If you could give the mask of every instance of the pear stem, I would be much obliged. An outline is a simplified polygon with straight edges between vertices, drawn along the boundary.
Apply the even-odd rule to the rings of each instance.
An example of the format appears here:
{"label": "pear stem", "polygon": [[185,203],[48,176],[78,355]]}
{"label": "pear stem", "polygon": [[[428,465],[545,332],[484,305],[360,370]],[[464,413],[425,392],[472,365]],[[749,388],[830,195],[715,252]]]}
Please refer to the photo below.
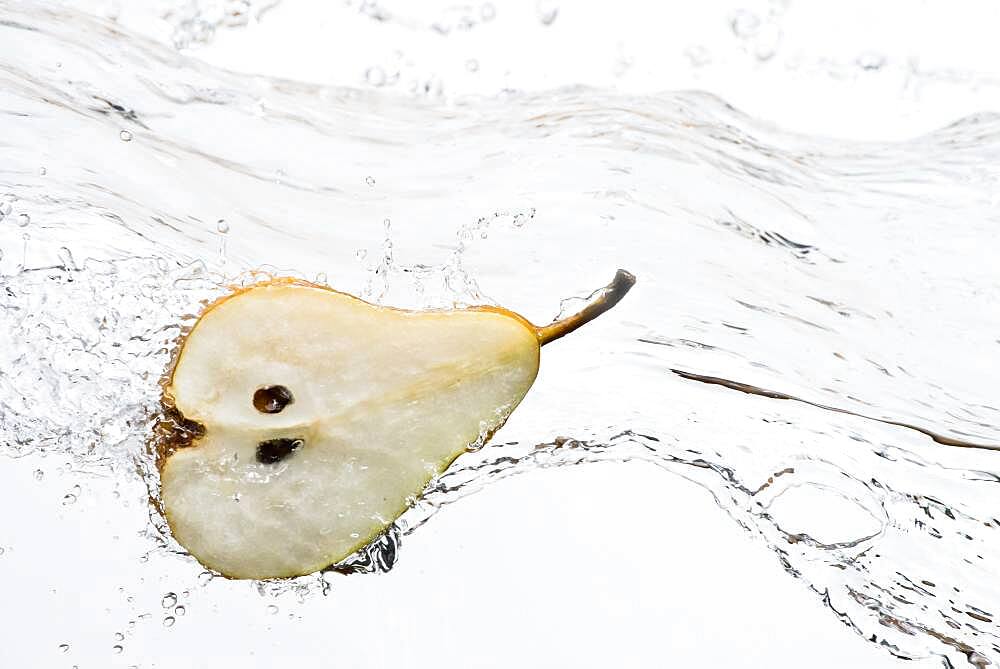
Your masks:
{"label": "pear stem", "polygon": [[635,276],[625,270],[619,269],[611,283],[599,291],[583,309],[577,313],[566,318],[536,329],[537,334],[540,344],[544,345],[573,331],[614,307],[628,292],[636,282]]}

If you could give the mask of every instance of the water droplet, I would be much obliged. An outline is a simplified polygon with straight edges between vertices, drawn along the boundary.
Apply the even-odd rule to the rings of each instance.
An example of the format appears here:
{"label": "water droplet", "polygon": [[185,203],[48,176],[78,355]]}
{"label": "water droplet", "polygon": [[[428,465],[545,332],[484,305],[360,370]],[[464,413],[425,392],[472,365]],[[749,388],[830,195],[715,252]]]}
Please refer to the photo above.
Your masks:
{"label": "water droplet", "polygon": [[116,632],[114,636],[115,641],[116,641],[120,642],[124,640],[124,636],[125,635],[120,632]]}
{"label": "water droplet", "polygon": [[36,481],[40,481],[43,480],[44,476],[44,471],[40,469],[36,469],[33,474],[33,476]]}
{"label": "water droplet", "polygon": [[199,585],[203,587],[208,585],[214,578],[214,574],[208,571],[204,571],[199,574],[198,579]]}
{"label": "water droplet", "polygon": [[371,187],[375,187],[375,179],[371,176],[367,176],[365,180],[366,184]]}
{"label": "water droplet", "polygon": [[492,3],[485,3],[481,9],[481,17],[484,22],[492,21],[495,17],[496,13],[496,9]]}
{"label": "water droplet", "polygon": [[166,616],[163,620],[163,626],[168,628],[173,626],[175,622],[175,618],[172,616]]}
{"label": "water droplet", "polygon": [[112,649],[112,652],[117,655],[121,654],[124,650],[123,646],[119,645],[115,645]]}
{"label": "water droplet", "polygon": [[58,645],[59,650],[63,653],[68,653],[70,649],[70,645],[65,643]]}
{"label": "water droplet", "polygon": [[127,142],[132,141],[133,135],[130,131],[126,130],[121,130],[119,134],[121,141]]}
{"label": "water droplet", "polygon": [[467,71],[474,73],[479,70],[479,62],[475,59],[470,59],[466,61],[466,67]]}
{"label": "water droplet", "polygon": [[351,533],[350,536],[352,539],[356,539],[360,537],[360,534],[355,532],[356,533]]}
{"label": "water droplet", "polygon": [[23,228],[28,226],[31,221],[29,214],[23,213],[18,215],[16,219],[16,223],[18,226]]}
{"label": "water droplet", "polygon": [[856,63],[865,71],[876,71],[882,68],[886,64],[886,59],[884,55],[876,52],[867,51],[858,56]]}
{"label": "water droplet", "polygon": [[757,15],[746,10],[739,10],[733,16],[731,20],[731,29],[736,36],[742,38],[749,38],[756,34],[760,27],[760,20]]}
{"label": "water droplet", "polygon": [[379,87],[385,85],[386,81],[386,75],[384,70],[378,66],[374,66],[367,69],[365,76],[366,81],[370,86]]}
{"label": "water droplet", "polygon": [[552,0],[538,0],[536,4],[536,13],[540,22],[547,27],[552,24],[558,16],[559,8]]}
{"label": "water droplet", "polygon": [[219,219],[217,223],[217,231],[221,234],[225,234],[229,232],[230,228],[229,224],[223,219]]}
{"label": "water droplet", "polygon": [[77,496],[71,493],[67,493],[69,494],[64,495],[62,503],[65,507],[73,504],[77,501]]}
{"label": "water droplet", "polygon": [[172,592],[168,592],[161,600],[161,606],[164,608],[171,608],[177,605],[177,598],[176,594]]}
{"label": "water droplet", "polygon": [[0,201],[0,220],[1,220],[12,212],[12,206],[11,202],[7,201]]}
{"label": "water droplet", "polygon": [[184,616],[186,613],[186,609],[187,608],[182,605],[180,605],[175,608],[174,613],[178,616]]}
{"label": "water droplet", "polygon": [[271,604],[273,605],[268,605],[267,609],[267,613],[270,615],[275,615],[279,612],[279,608],[275,605]]}

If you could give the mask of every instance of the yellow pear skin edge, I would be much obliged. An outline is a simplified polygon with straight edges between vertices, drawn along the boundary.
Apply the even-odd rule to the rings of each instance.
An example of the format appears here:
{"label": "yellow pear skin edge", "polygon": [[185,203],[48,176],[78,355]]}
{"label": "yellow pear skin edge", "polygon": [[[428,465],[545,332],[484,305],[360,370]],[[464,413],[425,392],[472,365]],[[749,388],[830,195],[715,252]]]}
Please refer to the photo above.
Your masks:
{"label": "yellow pear skin edge", "polygon": [[[634,285],[636,278],[630,273],[619,268],[611,283],[598,291],[581,311],[566,318],[541,327],[536,326],[517,313],[500,307],[488,306],[476,306],[461,310],[439,310],[444,311],[482,311],[498,313],[513,318],[534,334],[541,346],[566,335],[614,307]],[[187,337],[197,326],[197,321],[184,337],[174,354],[169,368],[161,381],[164,418],[155,427],[153,441],[157,469],[162,472],[163,466],[172,453],[181,448],[196,447],[198,439],[204,432],[204,426],[185,418],[175,407],[171,391],[174,373],[182,356]],[[369,303],[352,295],[300,279],[283,277],[240,287],[206,306],[199,316],[198,321],[218,306],[238,295],[263,286],[295,285],[320,289],[340,294],[379,309],[392,308]],[[372,542],[386,530],[387,525],[360,539],[347,555],[353,554]],[[174,533],[174,523],[160,499],[151,499],[154,505]],[[489,441],[507,420],[509,413],[484,436],[484,443]],[[442,463],[436,474],[442,474],[460,456],[461,451]],[[274,575],[274,579],[304,575],[299,573]],[[393,521],[406,511],[405,507],[396,510]],[[324,563],[306,573],[311,573],[330,566]],[[223,573],[226,578],[240,578]],[[427,310],[420,313],[428,313],[434,310]]]}

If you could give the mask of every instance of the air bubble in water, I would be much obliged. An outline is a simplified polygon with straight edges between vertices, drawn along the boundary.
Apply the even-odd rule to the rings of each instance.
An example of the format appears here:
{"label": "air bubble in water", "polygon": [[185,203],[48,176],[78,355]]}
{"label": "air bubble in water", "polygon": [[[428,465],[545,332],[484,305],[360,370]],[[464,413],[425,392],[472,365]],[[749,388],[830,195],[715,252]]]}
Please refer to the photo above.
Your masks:
{"label": "air bubble in water", "polygon": [[168,592],[161,600],[161,606],[164,608],[171,608],[177,605],[177,598],[176,594],[172,592]]}
{"label": "air bubble in water", "polygon": [[40,176],[46,176],[47,172],[47,171],[46,167],[42,166],[41,168],[40,166],[39,172]]}
{"label": "air bubble in water", "polygon": [[365,180],[366,184],[371,187],[375,187],[375,181],[374,177],[370,176],[367,176]]}
{"label": "air bubble in water", "polygon": [[63,498],[62,505],[67,506],[74,504],[77,500],[77,496],[71,493],[67,493]]}
{"label": "air bubble in water", "polygon": [[114,636],[115,641],[119,642],[124,640],[124,636],[125,635],[120,632],[116,632]]}
{"label": "air bubble in water", "polygon": [[119,134],[121,141],[127,142],[132,141],[133,135],[130,131],[126,130],[121,130]]}
{"label": "air bubble in water", "polygon": [[7,201],[0,201],[0,221],[12,212],[12,204]]}
{"label": "air bubble in water", "polygon": [[29,215],[25,213],[22,213],[17,216],[16,220],[16,224],[20,227],[26,227],[30,224],[31,220]]}
{"label": "air bubble in water", "polygon": [[551,25],[556,19],[560,8],[551,0],[539,0],[536,4],[536,13],[540,22],[544,25],[547,26]]}
{"label": "air bubble in water", "polygon": [[279,608],[275,605],[271,604],[273,605],[268,605],[267,609],[267,613],[270,615],[275,615],[279,612]]}
{"label": "air bubble in water", "polygon": [[33,474],[33,476],[36,481],[40,481],[43,480],[44,476],[44,471],[40,469],[36,469]]}
{"label": "air bubble in water", "polygon": [[387,77],[384,70],[378,66],[374,66],[369,68],[368,68],[365,74],[365,79],[368,84],[375,87],[380,87],[385,85]]}
{"label": "air bubble in water", "polygon": [[180,616],[184,616],[186,613],[186,609],[187,608],[182,605],[180,605],[176,607],[174,611],[175,615]]}
{"label": "air bubble in water", "polygon": [[731,20],[731,27],[732,31],[737,37],[744,38],[749,38],[756,34],[760,27],[760,20],[755,13],[744,10],[739,10],[733,16]]}
{"label": "air bubble in water", "polygon": [[229,224],[223,219],[219,219],[217,223],[217,231],[221,234],[225,234],[229,232],[230,228]]}
{"label": "air bubble in water", "polygon": [[63,653],[68,653],[70,649],[70,645],[65,643],[58,645],[59,650]]}
{"label": "air bubble in water", "polygon": [[168,628],[173,626],[175,622],[175,618],[172,616],[166,616],[163,620],[163,626]]}
{"label": "air bubble in water", "polygon": [[112,651],[115,655],[118,655],[122,653],[124,649],[122,645],[117,645],[113,646]]}
{"label": "air bubble in water", "polygon": [[214,574],[212,572],[204,571],[199,574],[198,579],[199,584],[203,587],[208,585],[214,578]]}

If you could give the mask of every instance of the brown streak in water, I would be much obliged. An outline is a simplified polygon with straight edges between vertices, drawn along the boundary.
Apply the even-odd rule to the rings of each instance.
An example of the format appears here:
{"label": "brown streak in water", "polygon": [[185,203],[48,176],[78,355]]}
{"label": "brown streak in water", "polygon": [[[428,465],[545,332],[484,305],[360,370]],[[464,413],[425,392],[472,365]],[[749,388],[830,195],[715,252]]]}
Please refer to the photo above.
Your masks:
{"label": "brown streak in water", "polygon": [[796,401],[825,410],[857,417],[889,425],[913,430],[923,434],[939,444],[958,447],[1000,451],[1000,444],[984,444],[967,441],[947,436],[919,426],[899,421],[871,416],[841,408],[822,404],[777,391],[768,390],[748,384],[719,377],[703,375],[672,368],[671,372],[683,378],[709,384],[717,385],[749,394],[775,399]]}

